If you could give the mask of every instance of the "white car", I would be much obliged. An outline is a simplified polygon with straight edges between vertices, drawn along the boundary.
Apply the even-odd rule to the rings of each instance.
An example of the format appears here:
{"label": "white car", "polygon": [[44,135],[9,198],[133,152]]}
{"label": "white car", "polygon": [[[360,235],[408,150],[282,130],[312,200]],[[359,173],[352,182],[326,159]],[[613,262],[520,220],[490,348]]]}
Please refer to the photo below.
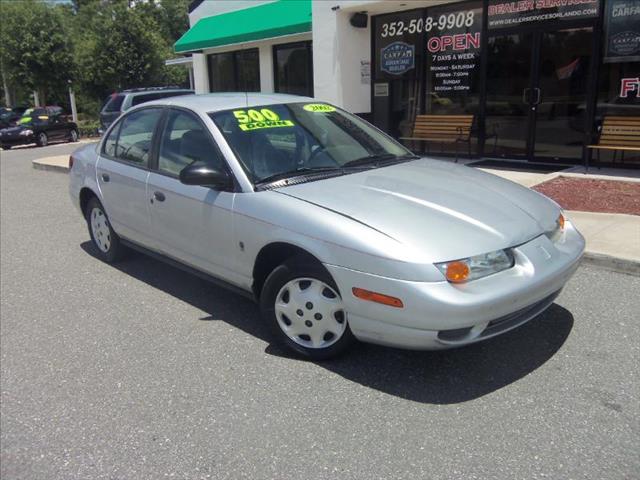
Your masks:
{"label": "white car", "polygon": [[355,340],[413,349],[439,349],[467,345],[514,329],[548,308],[577,267],[584,248],[584,239],[553,201],[529,189],[469,167],[418,157],[365,121],[334,106],[309,98],[284,95],[243,93],[175,97],[144,104],[125,113],[110,127],[97,147],[89,145],[75,152],[70,161],[70,195],[86,220],[98,255],[108,263],[120,259],[127,246],[146,251],[254,297],[279,343],[308,358],[325,359],[342,352]]}

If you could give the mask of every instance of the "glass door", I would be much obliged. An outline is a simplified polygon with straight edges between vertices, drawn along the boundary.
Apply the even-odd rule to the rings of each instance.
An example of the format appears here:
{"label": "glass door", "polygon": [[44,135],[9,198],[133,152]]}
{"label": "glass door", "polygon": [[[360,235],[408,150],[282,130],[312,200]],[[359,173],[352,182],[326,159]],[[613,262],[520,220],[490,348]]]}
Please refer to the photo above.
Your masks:
{"label": "glass door", "polygon": [[521,158],[533,161],[546,161],[553,160],[576,162],[582,159],[589,100],[590,70],[593,31],[591,27],[548,31],[511,32],[490,37],[488,41],[488,60],[486,84],[485,126],[486,136],[484,155],[508,158]]}
{"label": "glass door", "polygon": [[528,158],[531,132],[531,117],[530,102],[532,86],[533,33],[513,33],[490,37],[488,41],[488,64],[486,82],[485,126],[487,137],[484,155],[513,158]]}
{"label": "glass door", "polygon": [[580,28],[543,32],[539,32],[537,77],[533,92],[532,105],[535,115],[534,145],[532,155],[534,160],[556,160],[577,161],[582,158],[586,127],[592,45],[592,28]]}

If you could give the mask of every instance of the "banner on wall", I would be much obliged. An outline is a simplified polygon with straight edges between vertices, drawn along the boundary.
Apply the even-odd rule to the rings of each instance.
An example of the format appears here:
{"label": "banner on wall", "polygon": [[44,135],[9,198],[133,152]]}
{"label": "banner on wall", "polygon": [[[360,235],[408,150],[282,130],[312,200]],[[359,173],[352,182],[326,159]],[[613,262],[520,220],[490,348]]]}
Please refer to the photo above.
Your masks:
{"label": "banner on wall", "polygon": [[518,0],[514,1],[496,0],[489,0],[488,11],[488,29],[505,28],[546,21],[569,20],[579,20],[597,17],[599,13],[599,0]]}
{"label": "banner on wall", "polygon": [[640,0],[608,0],[605,7],[606,9],[605,13],[606,17],[605,22],[606,41],[604,59],[604,63],[614,63],[640,61]]}

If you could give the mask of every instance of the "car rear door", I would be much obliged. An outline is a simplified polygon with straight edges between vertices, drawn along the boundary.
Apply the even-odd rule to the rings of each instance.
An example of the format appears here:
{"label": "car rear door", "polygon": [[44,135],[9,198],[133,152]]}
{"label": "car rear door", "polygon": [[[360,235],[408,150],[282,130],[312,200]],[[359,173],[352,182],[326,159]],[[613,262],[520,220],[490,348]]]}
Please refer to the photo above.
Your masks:
{"label": "car rear door", "polygon": [[220,169],[226,169],[225,161],[204,124],[190,111],[172,108],[168,110],[159,140],[157,157],[147,180],[147,198],[154,237],[158,241],[160,250],[170,257],[233,283],[239,283],[234,274],[235,256],[232,206],[236,194],[231,191],[217,191],[207,187],[181,184],[179,174],[184,167],[195,162],[213,165]]}
{"label": "car rear door", "polygon": [[98,183],[106,212],[113,227],[120,236],[149,248],[155,248],[149,217],[149,203],[146,193],[146,183],[149,172],[149,163],[152,153],[153,137],[164,110],[156,107],[136,110],[123,117],[108,134],[103,144],[96,170]]}

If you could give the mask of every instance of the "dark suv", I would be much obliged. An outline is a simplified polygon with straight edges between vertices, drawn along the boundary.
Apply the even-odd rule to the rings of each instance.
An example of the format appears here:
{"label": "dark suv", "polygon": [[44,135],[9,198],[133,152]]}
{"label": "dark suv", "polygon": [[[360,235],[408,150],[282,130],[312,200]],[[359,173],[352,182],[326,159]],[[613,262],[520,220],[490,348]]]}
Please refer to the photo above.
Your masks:
{"label": "dark suv", "polygon": [[114,120],[118,118],[120,114],[132,107],[148,101],[174,96],[178,96],[194,94],[192,90],[185,89],[177,87],[154,87],[150,88],[144,88],[124,90],[121,92],[110,95],[106,100],[100,113],[100,133],[102,134]]}

